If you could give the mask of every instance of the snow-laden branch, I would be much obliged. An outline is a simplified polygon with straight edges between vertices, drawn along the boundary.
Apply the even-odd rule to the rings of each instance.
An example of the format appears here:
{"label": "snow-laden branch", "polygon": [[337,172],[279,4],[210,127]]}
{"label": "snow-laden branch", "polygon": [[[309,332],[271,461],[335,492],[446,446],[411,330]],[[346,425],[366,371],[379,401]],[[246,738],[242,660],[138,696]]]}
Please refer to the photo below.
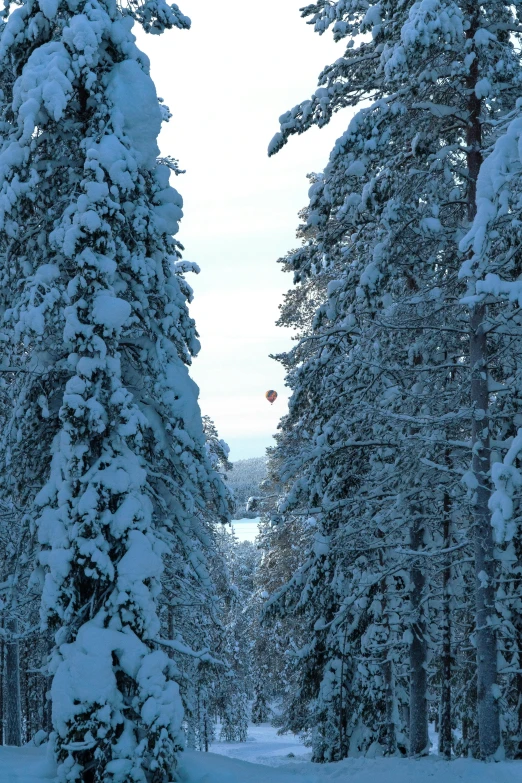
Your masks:
{"label": "snow-laden branch", "polygon": [[221,666],[225,666],[224,662],[212,656],[207,648],[199,651],[196,651],[180,640],[168,640],[157,638],[153,640],[158,644],[169,648],[180,653],[200,660],[204,662],[210,663]]}
{"label": "snow-laden branch", "polygon": [[496,543],[509,542],[513,537],[516,527],[513,517],[513,497],[514,491],[522,486],[522,475],[513,463],[522,450],[522,428],[520,428],[502,462],[497,462],[492,465],[491,475],[495,490],[492,494],[489,501],[489,508],[492,513],[491,522]]}
{"label": "snow-laden branch", "polygon": [[395,548],[393,551],[397,553],[414,557],[422,556],[423,557],[436,557],[452,553],[468,546],[470,542],[466,540],[450,547],[434,550],[414,550],[403,548]]}

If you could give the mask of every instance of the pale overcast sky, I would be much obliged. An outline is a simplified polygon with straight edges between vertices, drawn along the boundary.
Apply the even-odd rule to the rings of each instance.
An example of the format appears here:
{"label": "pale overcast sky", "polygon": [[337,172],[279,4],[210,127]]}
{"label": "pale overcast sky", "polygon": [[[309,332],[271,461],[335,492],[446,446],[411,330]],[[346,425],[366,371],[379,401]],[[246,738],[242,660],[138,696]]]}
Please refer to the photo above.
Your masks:
{"label": "pale overcast sky", "polygon": [[[334,44],[329,33],[319,37],[299,16],[302,0],[266,0],[263,4],[249,0],[229,5],[210,0],[179,0],[180,9],[193,20],[191,31],[172,30],[160,37],[139,35],[139,43],[151,59],[152,75],[159,93],[174,115],[160,138],[161,154],[176,156],[187,173],[173,182],[184,198],[184,215],[179,236],[186,249],[184,257],[201,265],[201,275],[188,278],[196,294],[190,313],[195,317],[203,347],[190,372],[201,389],[200,408],[215,421],[221,437],[229,443],[233,460],[263,455],[288,404],[282,367],[268,356],[290,347],[290,333],[275,326],[283,291],[291,287],[291,276],[282,272],[276,260],[296,245],[297,211],[307,204],[308,172],[323,170],[334,143],[346,127],[350,117],[345,113],[334,118],[330,126],[295,137],[275,158],[267,159],[267,145],[278,128],[278,116],[314,92],[321,68],[344,54],[342,45]],[[276,389],[280,395],[273,407],[263,398],[267,389]]]}

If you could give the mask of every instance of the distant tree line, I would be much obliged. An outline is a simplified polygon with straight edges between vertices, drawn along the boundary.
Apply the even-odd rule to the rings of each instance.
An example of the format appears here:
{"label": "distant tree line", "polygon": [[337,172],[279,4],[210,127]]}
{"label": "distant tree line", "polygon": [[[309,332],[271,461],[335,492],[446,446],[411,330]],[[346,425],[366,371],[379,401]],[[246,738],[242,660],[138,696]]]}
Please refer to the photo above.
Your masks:
{"label": "distant tree line", "polygon": [[259,514],[254,510],[250,510],[248,502],[250,498],[256,496],[259,492],[260,485],[266,476],[267,470],[266,458],[261,457],[235,461],[232,465],[232,469],[227,473],[226,480],[226,484],[232,494],[235,505],[235,509],[232,515],[233,519],[256,518]]}

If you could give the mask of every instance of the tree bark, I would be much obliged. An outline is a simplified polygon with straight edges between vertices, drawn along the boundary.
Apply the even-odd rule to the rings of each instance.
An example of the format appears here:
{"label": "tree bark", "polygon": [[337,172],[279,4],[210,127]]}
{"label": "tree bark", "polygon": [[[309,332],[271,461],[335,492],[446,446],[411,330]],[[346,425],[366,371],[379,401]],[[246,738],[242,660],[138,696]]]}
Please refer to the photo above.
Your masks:
{"label": "tree bark", "polygon": [[472,374],[471,387],[471,398],[473,410],[472,433],[473,454],[472,468],[477,484],[473,511],[474,523],[476,618],[477,680],[477,702],[480,748],[482,758],[491,758],[500,747],[500,728],[498,703],[494,692],[497,681],[497,655],[496,632],[493,624],[495,592],[495,569],[493,536],[488,503],[490,495],[489,479],[490,459],[490,439],[488,415],[487,352],[487,343],[483,325],[486,314],[485,304],[473,308],[471,316],[470,358]]}
{"label": "tree bark", "polygon": [[6,735],[6,744],[19,747],[22,745],[21,726],[21,704],[20,679],[19,641],[16,637],[18,633],[18,622],[15,617],[7,622],[7,628],[9,635],[6,644]]}
{"label": "tree bark", "polygon": [[34,728],[34,722],[32,706],[34,690],[33,685],[34,677],[32,677],[29,671],[30,665],[30,646],[31,642],[29,640],[23,645],[24,651],[23,659],[24,671],[25,718],[22,716],[25,727],[25,743],[31,742],[32,737],[40,727]]}
{"label": "tree bark", "polygon": [[[439,735],[439,754],[446,759],[451,759],[452,747],[451,694],[452,656],[451,593],[451,555],[447,553],[443,576],[442,639],[442,678]],[[443,537],[443,543],[444,549],[449,549],[451,544],[451,500],[449,494],[445,491],[443,504],[444,508]]]}
{"label": "tree bark", "polygon": [[[518,739],[517,744],[514,750],[514,759],[522,759],[522,672],[519,672],[516,676],[517,691],[518,695],[518,703],[516,708],[517,718],[517,726],[516,731]],[[519,628],[517,633],[518,645],[518,649],[522,649],[522,633]]]}
{"label": "tree bark", "polygon": [[3,639],[0,642],[0,746],[4,745],[5,714],[4,709],[5,687],[5,668],[4,651],[5,647]]}
{"label": "tree bark", "polygon": [[385,688],[386,710],[386,754],[391,756],[396,754],[397,748],[395,718],[396,714],[394,672],[393,661],[386,659],[383,664],[383,675]]}
{"label": "tree bark", "polygon": [[207,752],[209,751],[209,732],[207,704],[205,699],[203,703],[204,713],[203,725],[204,743],[204,751]]}
{"label": "tree bark", "polygon": [[[429,751],[427,697],[427,654],[426,623],[423,612],[422,601],[424,595],[425,581],[424,565],[414,558],[410,571],[411,592],[410,597],[412,618],[411,627],[412,638],[409,651],[410,665],[410,755],[415,756],[427,755]],[[422,549],[424,542],[424,529],[419,519],[413,523],[410,533],[411,549],[416,550]]]}
{"label": "tree bark", "polygon": [[[52,720],[52,705],[51,696],[52,676],[50,676],[45,672],[43,675],[42,700],[42,727],[48,734],[53,730]],[[52,650],[53,642],[52,635],[47,631],[44,641],[46,648],[46,665],[43,672],[47,671],[47,666]]]}

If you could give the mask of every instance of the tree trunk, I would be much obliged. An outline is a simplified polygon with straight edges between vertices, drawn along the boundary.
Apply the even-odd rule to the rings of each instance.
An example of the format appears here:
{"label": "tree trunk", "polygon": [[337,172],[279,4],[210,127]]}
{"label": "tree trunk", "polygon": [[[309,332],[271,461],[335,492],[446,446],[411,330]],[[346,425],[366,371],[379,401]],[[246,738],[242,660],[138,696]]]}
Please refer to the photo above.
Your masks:
{"label": "tree trunk", "polygon": [[[471,308],[470,325],[470,350],[472,425],[472,468],[476,483],[473,513],[476,589],[477,701],[480,753],[484,759],[494,756],[500,745],[500,724],[498,703],[494,693],[497,679],[497,655],[496,636],[492,621],[494,613],[494,595],[495,563],[493,557],[493,540],[488,503],[490,496],[489,476],[490,462],[489,399],[488,390],[488,352],[487,337],[484,327],[487,312],[485,304],[477,304]],[[475,57],[471,65],[467,85],[469,92],[469,118],[467,130],[468,219],[471,224],[476,214],[476,183],[483,160],[482,155],[481,100],[476,97],[475,88],[479,80],[479,54],[474,51]],[[480,10],[478,4],[469,4],[471,25],[466,32],[467,38],[472,41],[478,28]]]}
{"label": "tree trunk", "polygon": [[0,642],[0,747],[4,744],[5,714],[4,710],[5,688],[5,668],[4,651],[5,647],[3,639]]}
{"label": "tree trunk", "polygon": [[[452,645],[451,640],[452,636],[451,613],[451,556],[449,552],[445,557],[445,565],[443,573],[442,641],[442,677],[439,732],[439,754],[446,759],[451,759],[452,747],[451,690],[452,662]],[[443,544],[445,549],[449,549],[451,544],[451,500],[449,494],[445,491],[444,502]]]}
{"label": "tree trunk", "polygon": [[409,703],[404,702],[401,706],[400,710],[401,722],[403,726],[409,728],[410,720],[410,714]]}
{"label": "tree trunk", "polygon": [[[42,704],[42,728],[49,734],[53,730],[52,719],[52,706],[51,695],[52,677],[45,673],[43,675]],[[45,660],[45,665],[42,671],[47,672],[48,661],[52,651],[53,643],[52,636],[48,631],[45,638],[45,642],[47,654]]]}
{"label": "tree trunk", "polygon": [[20,681],[19,641],[16,637],[18,633],[18,621],[14,618],[7,622],[7,629],[9,634],[6,646],[6,745],[18,746],[22,746],[21,725],[21,704]]}
{"label": "tree trunk", "polygon": [[[411,627],[412,639],[410,645],[410,755],[415,756],[427,755],[429,751],[427,695],[427,656],[426,623],[423,612],[422,601],[424,595],[425,581],[424,565],[414,558],[410,571],[411,592],[410,597],[412,618]],[[422,549],[424,542],[424,528],[419,520],[415,520],[410,533],[411,547],[414,551]]]}
{"label": "tree trunk", "polygon": [[206,701],[204,703],[204,711],[205,709],[204,716],[203,726],[204,740],[204,751],[207,752],[209,751],[209,736],[208,715]]}
{"label": "tree trunk", "polygon": [[[517,720],[517,743],[514,750],[514,759],[522,759],[522,672],[519,672],[516,676],[518,699],[518,703],[516,708]],[[519,649],[522,649],[522,635],[519,631],[518,635]]]}
{"label": "tree trunk", "polygon": [[33,724],[33,712],[31,707],[33,698],[32,678],[29,672],[30,660],[29,654],[30,642],[28,641],[24,646],[24,680],[25,702],[25,719],[23,722],[25,726],[25,742],[29,743],[33,735],[39,729],[34,729]]}
{"label": "tree trunk", "polygon": [[477,707],[480,749],[482,758],[490,758],[496,753],[500,745],[499,707],[494,692],[497,680],[497,656],[496,633],[493,625],[495,590],[495,563],[493,555],[493,536],[488,505],[490,490],[488,481],[490,454],[490,440],[487,414],[488,408],[486,336],[482,327],[486,313],[485,306],[478,306],[473,309],[471,320],[471,347],[470,354],[472,373],[472,403],[474,411],[472,427],[473,458],[472,466],[478,485],[475,491],[474,524],[476,612],[477,684]]}
{"label": "tree trunk", "polygon": [[[516,713],[517,721],[514,734],[516,738],[514,750],[513,754],[515,759],[522,759],[522,670],[519,657],[519,668],[515,679],[516,687],[515,691],[517,700],[516,708]],[[515,609],[518,610],[513,613],[515,616],[514,621],[515,631],[516,649],[522,652],[522,614],[520,610],[520,592],[515,588],[516,594],[518,591],[518,600],[515,604]],[[518,562],[522,562],[522,536],[519,531],[515,544],[515,552],[518,556]]]}
{"label": "tree trunk", "polygon": [[383,664],[383,674],[385,690],[386,716],[386,754],[391,756],[396,754],[397,750],[396,731],[395,718],[396,714],[395,699],[395,689],[393,663],[391,660],[385,660]]}
{"label": "tree trunk", "polygon": [[196,745],[195,715],[191,715],[188,721],[187,726],[187,733],[186,748],[189,750],[198,750],[202,749]]}

